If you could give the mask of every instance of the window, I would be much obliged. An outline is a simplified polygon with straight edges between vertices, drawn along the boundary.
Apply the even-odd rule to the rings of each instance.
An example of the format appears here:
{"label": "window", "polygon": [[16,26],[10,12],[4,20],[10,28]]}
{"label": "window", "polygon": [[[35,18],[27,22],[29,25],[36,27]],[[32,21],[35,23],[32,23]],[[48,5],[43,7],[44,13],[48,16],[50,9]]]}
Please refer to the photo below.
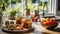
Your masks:
{"label": "window", "polygon": [[9,0],[10,5],[9,3],[8,8],[7,7],[4,13],[3,11],[3,15],[7,13],[8,14],[12,11],[14,10],[18,12],[21,12],[22,10],[21,11],[22,7],[22,1],[20,0]]}
{"label": "window", "polygon": [[[8,0],[10,1],[10,6],[8,6],[12,9],[16,8],[17,9],[18,8],[21,12],[25,10],[26,8],[25,4],[26,4],[26,3],[25,3],[23,3],[27,1],[27,3],[28,8],[30,9],[31,13],[34,13],[34,10],[38,9],[40,14],[42,14],[43,10],[43,6],[44,8],[44,10],[45,14],[50,13],[51,13],[51,0]],[[45,5],[45,6],[44,7],[44,5]]]}
{"label": "window", "polygon": [[[50,0],[27,0],[27,5],[31,11],[32,14],[34,10],[37,9],[41,12],[40,13],[41,15],[43,11],[43,9],[46,14],[50,12],[49,11],[51,7],[50,8],[51,4],[50,6]],[[44,10],[43,8],[44,6]]]}
{"label": "window", "polygon": [[16,9],[21,11],[22,6],[21,8],[22,3],[21,0],[11,0],[11,4],[9,5],[11,5],[11,9]]}

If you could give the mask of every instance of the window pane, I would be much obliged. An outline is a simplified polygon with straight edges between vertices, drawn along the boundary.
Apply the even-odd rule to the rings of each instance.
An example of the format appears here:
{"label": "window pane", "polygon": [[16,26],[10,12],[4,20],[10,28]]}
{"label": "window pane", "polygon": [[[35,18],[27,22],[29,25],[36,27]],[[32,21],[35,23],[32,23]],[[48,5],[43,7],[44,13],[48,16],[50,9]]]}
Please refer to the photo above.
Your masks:
{"label": "window pane", "polygon": [[32,3],[36,3],[37,0],[32,0]]}
{"label": "window pane", "polygon": [[21,3],[21,0],[11,0],[12,5],[13,4],[15,4],[18,3],[16,2]]}
{"label": "window pane", "polygon": [[11,4],[15,4],[16,2],[16,0],[11,0]]}
{"label": "window pane", "polygon": [[[13,10],[19,12],[20,12],[22,7],[21,8],[22,3],[21,5],[21,0],[20,1],[18,0],[10,0],[10,4],[8,8],[7,9],[8,12],[13,11]],[[18,3],[18,1],[19,1],[19,2]]]}
{"label": "window pane", "polygon": [[21,6],[21,0],[11,0],[11,8],[17,7],[15,8],[19,7],[20,8],[19,6]]}
{"label": "window pane", "polygon": [[20,3],[21,3],[21,0],[16,0]]}
{"label": "window pane", "polygon": [[[49,8],[49,0],[27,0],[27,4],[30,10],[33,11],[36,9],[39,9],[40,12],[43,12],[43,10],[46,12],[48,12]],[[44,10],[43,8],[44,6]]]}

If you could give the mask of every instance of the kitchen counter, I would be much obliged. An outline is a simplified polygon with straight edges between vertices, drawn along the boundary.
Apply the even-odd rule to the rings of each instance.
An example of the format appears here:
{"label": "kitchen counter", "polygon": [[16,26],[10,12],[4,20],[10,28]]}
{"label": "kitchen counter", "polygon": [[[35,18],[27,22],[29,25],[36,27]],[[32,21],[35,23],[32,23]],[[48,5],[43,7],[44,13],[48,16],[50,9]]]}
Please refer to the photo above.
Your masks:
{"label": "kitchen counter", "polygon": [[[32,24],[35,29],[34,28],[34,32],[24,33],[6,33],[1,31],[1,27],[0,30],[0,34],[60,34],[60,29],[58,30],[59,29],[53,30],[48,30],[41,26],[42,25],[38,22],[35,22]],[[59,25],[60,25],[59,23],[58,27],[60,27]]]}

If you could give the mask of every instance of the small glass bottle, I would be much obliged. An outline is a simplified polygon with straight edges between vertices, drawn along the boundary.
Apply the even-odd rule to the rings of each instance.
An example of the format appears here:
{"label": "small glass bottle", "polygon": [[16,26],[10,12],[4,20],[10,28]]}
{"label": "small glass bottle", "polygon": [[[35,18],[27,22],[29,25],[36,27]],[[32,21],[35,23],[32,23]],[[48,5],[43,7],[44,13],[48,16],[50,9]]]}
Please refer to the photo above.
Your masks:
{"label": "small glass bottle", "polygon": [[37,22],[40,17],[39,15],[39,11],[37,10],[35,10],[34,17],[33,16],[32,21]]}

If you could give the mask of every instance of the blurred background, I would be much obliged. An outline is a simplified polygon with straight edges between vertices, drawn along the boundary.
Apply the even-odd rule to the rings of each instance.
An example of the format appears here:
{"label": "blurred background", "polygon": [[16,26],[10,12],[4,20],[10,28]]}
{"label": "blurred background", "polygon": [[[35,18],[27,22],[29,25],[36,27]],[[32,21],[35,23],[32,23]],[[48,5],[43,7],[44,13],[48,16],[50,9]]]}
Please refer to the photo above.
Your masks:
{"label": "blurred background", "polygon": [[[39,11],[39,14],[43,14],[43,10],[45,14],[51,14],[55,15],[54,8],[53,9],[53,4],[55,0],[0,0],[0,22],[1,20],[2,19],[3,19],[8,16],[11,11],[16,11],[23,15],[26,15],[24,14],[27,8],[30,9],[31,14],[34,14],[34,11],[37,10]],[[2,17],[3,17],[4,18],[2,18]]]}

